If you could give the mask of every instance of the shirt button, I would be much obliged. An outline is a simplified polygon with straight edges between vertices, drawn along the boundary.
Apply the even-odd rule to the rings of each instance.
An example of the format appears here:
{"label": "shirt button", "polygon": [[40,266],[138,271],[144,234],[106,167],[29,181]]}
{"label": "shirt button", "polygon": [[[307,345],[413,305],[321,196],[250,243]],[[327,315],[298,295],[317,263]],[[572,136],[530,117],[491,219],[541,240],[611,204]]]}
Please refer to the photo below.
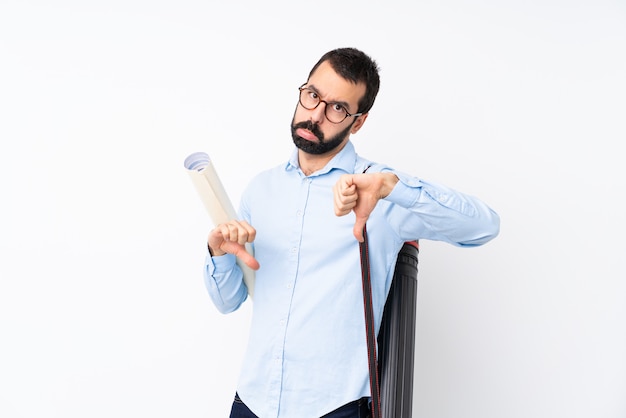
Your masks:
{"label": "shirt button", "polygon": [[290,250],[291,253],[294,254],[297,252],[297,248],[296,247],[292,247]]}
{"label": "shirt button", "polygon": [[302,210],[297,210],[296,214],[298,218],[299,217],[302,217]]}
{"label": "shirt button", "polygon": [[293,286],[293,284],[291,283],[287,283],[286,287],[287,289],[291,289]]}

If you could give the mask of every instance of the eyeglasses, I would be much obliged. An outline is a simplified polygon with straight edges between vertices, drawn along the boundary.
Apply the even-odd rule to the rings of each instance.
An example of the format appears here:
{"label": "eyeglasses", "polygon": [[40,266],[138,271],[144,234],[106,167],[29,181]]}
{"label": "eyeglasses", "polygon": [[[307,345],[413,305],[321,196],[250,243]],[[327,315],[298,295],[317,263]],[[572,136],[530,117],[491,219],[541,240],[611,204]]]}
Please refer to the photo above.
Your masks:
{"label": "eyeglasses", "polygon": [[329,122],[337,124],[343,122],[348,117],[357,117],[363,115],[363,113],[359,113],[351,114],[348,112],[343,104],[334,102],[328,102],[323,100],[319,97],[318,93],[311,89],[307,88],[303,85],[299,87],[300,95],[299,102],[305,109],[312,110],[318,107],[321,102],[325,103],[325,115]]}

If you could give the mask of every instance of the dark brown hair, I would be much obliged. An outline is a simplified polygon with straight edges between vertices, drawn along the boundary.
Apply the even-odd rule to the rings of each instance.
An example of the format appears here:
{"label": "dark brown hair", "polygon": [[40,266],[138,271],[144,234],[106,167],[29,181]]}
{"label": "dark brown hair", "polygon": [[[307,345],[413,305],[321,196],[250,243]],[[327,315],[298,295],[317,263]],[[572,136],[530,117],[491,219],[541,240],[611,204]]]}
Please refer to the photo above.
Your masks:
{"label": "dark brown hair", "polygon": [[323,62],[328,61],[332,68],[343,78],[356,84],[363,82],[366,86],[365,94],[358,103],[358,113],[367,113],[373,105],[378,92],[380,84],[379,73],[379,68],[376,62],[371,58],[360,50],[353,48],[340,48],[327,52],[322,56],[309,73],[309,78]]}

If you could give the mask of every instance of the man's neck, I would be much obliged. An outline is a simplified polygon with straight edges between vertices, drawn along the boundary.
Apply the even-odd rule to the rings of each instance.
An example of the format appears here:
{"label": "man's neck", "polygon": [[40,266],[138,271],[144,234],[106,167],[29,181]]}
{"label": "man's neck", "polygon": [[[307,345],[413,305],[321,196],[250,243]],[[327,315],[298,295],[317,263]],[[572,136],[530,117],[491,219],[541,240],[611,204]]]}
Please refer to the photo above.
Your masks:
{"label": "man's neck", "polygon": [[311,154],[307,154],[302,151],[299,151],[299,162],[300,168],[305,175],[308,176],[321,169],[328,163],[332,157],[327,157],[323,158],[320,156],[312,156]]}
{"label": "man's neck", "polygon": [[347,141],[336,148],[327,153],[318,155],[314,154],[307,153],[301,150],[298,150],[298,161],[301,171],[307,176],[308,176],[321,169],[325,167],[346,145]]}

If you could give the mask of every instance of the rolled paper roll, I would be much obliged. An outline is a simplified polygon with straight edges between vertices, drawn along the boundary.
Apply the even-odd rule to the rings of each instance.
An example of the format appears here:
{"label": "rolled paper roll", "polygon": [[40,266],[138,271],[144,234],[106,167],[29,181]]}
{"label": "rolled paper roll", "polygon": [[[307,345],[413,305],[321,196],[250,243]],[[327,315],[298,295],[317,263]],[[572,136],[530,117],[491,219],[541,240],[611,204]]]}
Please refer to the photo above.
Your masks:
{"label": "rolled paper roll", "polygon": [[[214,225],[217,225],[237,218],[237,214],[230,200],[208,155],[203,152],[196,152],[189,155],[184,161],[184,165]],[[237,262],[243,273],[243,279],[248,289],[248,293],[252,298],[254,287],[254,272],[237,257]],[[246,244],[246,249],[248,253],[253,254],[253,250],[251,244]]]}

